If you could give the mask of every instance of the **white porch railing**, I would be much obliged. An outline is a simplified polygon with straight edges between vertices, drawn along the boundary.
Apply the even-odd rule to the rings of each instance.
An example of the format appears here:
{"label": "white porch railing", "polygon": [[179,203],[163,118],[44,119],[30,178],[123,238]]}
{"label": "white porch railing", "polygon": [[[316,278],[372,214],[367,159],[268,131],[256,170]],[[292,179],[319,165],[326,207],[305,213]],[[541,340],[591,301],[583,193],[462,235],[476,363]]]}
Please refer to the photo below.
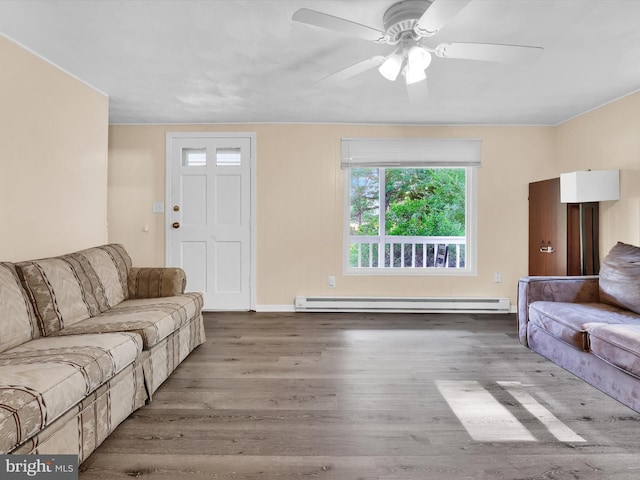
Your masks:
{"label": "white porch railing", "polygon": [[350,249],[349,265],[353,268],[418,268],[435,267],[436,252],[439,245],[445,245],[449,247],[448,258],[445,268],[465,268],[465,253],[466,237],[403,236],[357,236],[353,235],[349,237]]}

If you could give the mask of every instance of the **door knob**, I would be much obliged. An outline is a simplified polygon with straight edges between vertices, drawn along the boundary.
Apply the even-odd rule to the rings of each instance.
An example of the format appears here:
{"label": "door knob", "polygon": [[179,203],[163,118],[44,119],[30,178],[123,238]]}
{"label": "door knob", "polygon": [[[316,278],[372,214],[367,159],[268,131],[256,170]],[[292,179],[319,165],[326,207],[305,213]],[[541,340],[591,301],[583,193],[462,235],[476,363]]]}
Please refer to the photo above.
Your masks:
{"label": "door knob", "polygon": [[174,229],[178,229],[180,227],[180,223],[178,222],[174,222],[172,225],[172,226]]}

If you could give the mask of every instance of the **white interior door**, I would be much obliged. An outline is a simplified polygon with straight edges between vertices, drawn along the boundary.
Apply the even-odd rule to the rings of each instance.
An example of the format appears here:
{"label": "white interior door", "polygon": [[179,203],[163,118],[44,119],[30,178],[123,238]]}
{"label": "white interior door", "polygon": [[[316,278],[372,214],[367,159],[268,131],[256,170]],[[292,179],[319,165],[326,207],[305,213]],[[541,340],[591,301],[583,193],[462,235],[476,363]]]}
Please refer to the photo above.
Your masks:
{"label": "white interior door", "polygon": [[255,138],[253,134],[173,133],[167,133],[167,194],[165,218],[167,222],[167,265],[181,267],[187,272],[187,290],[204,292],[204,310],[250,310],[252,302],[251,273],[252,269],[251,176]]}

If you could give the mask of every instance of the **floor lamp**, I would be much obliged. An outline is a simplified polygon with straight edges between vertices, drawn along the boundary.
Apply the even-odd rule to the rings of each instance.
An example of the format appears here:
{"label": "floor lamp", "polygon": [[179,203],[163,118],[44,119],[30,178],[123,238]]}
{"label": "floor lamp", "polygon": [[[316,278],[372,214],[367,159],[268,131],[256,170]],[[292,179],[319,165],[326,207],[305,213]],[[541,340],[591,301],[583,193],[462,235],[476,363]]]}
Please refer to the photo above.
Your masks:
{"label": "floor lamp", "polygon": [[590,170],[560,174],[560,189],[561,203],[568,203],[568,215],[572,216],[572,211],[579,216],[579,231],[580,275],[594,275],[599,273],[599,202],[616,200],[620,200],[619,175],[619,170],[601,170],[595,171]]}

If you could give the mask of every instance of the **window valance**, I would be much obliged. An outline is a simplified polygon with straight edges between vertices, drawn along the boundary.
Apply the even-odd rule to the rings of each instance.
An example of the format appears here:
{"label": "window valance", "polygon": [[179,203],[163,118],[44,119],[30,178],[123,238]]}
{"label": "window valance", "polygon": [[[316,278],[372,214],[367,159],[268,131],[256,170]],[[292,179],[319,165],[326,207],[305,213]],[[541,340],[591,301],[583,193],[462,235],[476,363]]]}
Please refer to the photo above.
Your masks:
{"label": "window valance", "polygon": [[464,138],[342,138],[342,168],[365,167],[441,167],[445,166],[454,167],[481,166],[481,139]]}

